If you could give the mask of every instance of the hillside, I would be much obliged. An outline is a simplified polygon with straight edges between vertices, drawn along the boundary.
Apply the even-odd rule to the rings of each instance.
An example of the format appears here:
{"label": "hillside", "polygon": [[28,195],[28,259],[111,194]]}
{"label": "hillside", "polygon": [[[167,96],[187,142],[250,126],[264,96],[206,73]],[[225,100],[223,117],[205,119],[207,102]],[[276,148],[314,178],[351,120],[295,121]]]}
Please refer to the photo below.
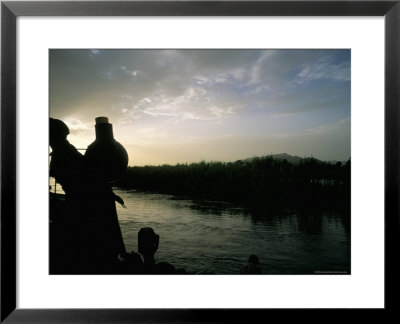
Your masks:
{"label": "hillside", "polygon": [[[303,158],[295,155],[294,156],[286,153],[282,153],[278,154],[267,155],[265,156],[270,156],[278,160],[285,160],[293,164],[298,164],[300,161],[308,159],[310,159],[313,157],[307,157]],[[338,162],[339,162],[345,165],[346,161],[340,161],[334,160],[324,161],[313,158],[314,159],[318,161],[331,164],[335,164]],[[242,160],[238,160],[245,162],[250,161],[256,158],[257,157],[253,157],[251,158],[244,159]]]}

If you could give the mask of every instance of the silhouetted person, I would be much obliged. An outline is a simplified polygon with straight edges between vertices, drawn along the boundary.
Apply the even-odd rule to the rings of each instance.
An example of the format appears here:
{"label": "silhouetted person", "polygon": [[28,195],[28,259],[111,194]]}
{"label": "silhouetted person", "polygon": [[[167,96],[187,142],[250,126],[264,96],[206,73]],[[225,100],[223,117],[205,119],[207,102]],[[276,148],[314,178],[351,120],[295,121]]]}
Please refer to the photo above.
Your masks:
{"label": "silhouetted person", "polygon": [[260,274],[262,273],[261,268],[259,265],[259,260],[257,256],[255,255],[250,255],[247,264],[241,267],[240,273],[243,274]]}
{"label": "silhouetted person", "polygon": [[69,130],[65,123],[60,120],[50,118],[50,145],[52,149],[50,168],[50,174],[62,187],[66,195],[66,207],[64,220],[62,224],[62,235],[59,230],[55,235],[60,235],[65,244],[58,239],[58,244],[64,246],[58,251],[63,255],[56,259],[63,259],[62,266],[56,267],[58,273],[111,273],[115,271],[119,254],[125,252],[125,248],[116,212],[115,201],[119,197],[114,194],[110,185],[93,175],[85,158],[75,147],[68,142],[67,137]]}
{"label": "silhouetted person", "polygon": [[65,193],[70,197],[79,194],[82,189],[80,185],[81,183],[80,177],[82,172],[83,164],[83,157],[74,146],[69,143],[67,139],[69,132],[67,125],[60,120],[50,118],[50,132],[49,143],[52,149],[50,168],[50,176],[54,177],[61,185]]}
{"label": "silhouetted person", "polygon": [[159,244],[159,234],[158,236],[151,227],[147,227],[145,228],[141,228],[138,233],[138,251],[143,257],[146,268],[150,271],[154,268],[155,262],[154,255],[158,248]]}
{"label": "silhouetted person", "polygon": [[169,263],[164,261],[157,263],[155,261],[154,255],[158,248],[159,244],[159,235],[155,233],[151,227],[147,227],[145,228],[141,228],[138,233],[138,252],[143,256],[144,266],[144,273],[149,274],[183,274],[187,272],[182,269],[177,270],[173,265]]}

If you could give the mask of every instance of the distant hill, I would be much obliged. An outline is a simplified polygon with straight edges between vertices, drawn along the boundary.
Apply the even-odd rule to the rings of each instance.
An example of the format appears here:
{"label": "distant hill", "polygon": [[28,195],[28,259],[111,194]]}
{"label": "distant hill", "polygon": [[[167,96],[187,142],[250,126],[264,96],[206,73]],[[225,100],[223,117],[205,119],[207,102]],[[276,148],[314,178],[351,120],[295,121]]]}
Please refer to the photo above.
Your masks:
{"label": "distant hill", "polygon": [[279,154],[271,155],[276,159],[287,160],[289,162],[295,164],[299,163],[303,158],[302,158],[298,156],[293,156],[286,153],[283,153]]}
{"label": "distant hill", "polygon": [[[295,164],[299,163],[301,160],[306,159],[311,157],[309,157],[303,158],[298,156],[294,156],[286,153],[282,153],[280,154],[275,154],[269,155],[267,156],[272,156],[273,158],[282,160],[286,160],[290,163]],[[340,162],[345,165],[346,161],[338,161],[334,160],[336,161],[323,161],[323,162],[331,164],[337,164],[335,163]],[[254,159],[255,157],[251,158],[249,158],[241,160],[239,160],[244,162],[246,161],[250,161]]]}

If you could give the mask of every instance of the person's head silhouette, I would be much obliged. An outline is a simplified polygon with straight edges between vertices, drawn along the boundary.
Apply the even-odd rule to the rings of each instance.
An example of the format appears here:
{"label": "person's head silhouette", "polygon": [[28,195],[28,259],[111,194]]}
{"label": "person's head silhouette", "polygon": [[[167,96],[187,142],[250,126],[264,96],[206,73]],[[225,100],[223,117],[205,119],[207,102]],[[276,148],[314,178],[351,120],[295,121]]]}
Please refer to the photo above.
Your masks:
{"label": "person's head silhouette", "polygon": [[70,132],[68,126],[62,121],[58,119],[56,119],[50,118],[49,127],[49,143],[52,148],[57,147],[57,145],[61,144],[66,141],[67,136]]}
{"label": "person's head silhouette", "polygon": [[138,233],[138,248],[139,252],[143,255],[152,255],[157,251],[159,242],[159,235],[157,235],[151,227],[147,227],[145,228],[141,228]]}
{"label": "person's head silhouette", "polygon": [[141,228],[138,233],[138,252],[143,256],[145,264],[150,264],[148,265],[154,264],[155,260],[154,259],[154,255],[158,248],[159,242],[159,235],[157,235],[151,227],[147,227],[145,228]]}
{"label": "person's head silhouette", "polygon": [[255,255],[250,255],[248,261],[249,264],[252,264],[257,265],[259,262],[259,260],[257,256]]}

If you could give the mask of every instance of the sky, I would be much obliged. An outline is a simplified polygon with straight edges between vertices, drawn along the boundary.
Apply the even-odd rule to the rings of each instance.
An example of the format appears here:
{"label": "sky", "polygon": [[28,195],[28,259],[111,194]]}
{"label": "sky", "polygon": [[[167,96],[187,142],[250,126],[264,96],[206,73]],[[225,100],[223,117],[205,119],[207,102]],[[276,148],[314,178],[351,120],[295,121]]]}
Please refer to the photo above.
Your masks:
{"label": "sky", "polygon": [[113,125],[115,139],[127,149],[131,166],[170,164],[206,161],[233,161],[263,155],[286,153],[303,157],[313,157],[328,161],[334,160],[343,161],[350,159],[351,50],[255,50],[251,49],[197,50],[149,50],[53,49],[49,51],[50,99],[50,117],[62,119],[70,129],[69,141],[77,148],[85,148],[95,140],[95,117],[106,116]]}

